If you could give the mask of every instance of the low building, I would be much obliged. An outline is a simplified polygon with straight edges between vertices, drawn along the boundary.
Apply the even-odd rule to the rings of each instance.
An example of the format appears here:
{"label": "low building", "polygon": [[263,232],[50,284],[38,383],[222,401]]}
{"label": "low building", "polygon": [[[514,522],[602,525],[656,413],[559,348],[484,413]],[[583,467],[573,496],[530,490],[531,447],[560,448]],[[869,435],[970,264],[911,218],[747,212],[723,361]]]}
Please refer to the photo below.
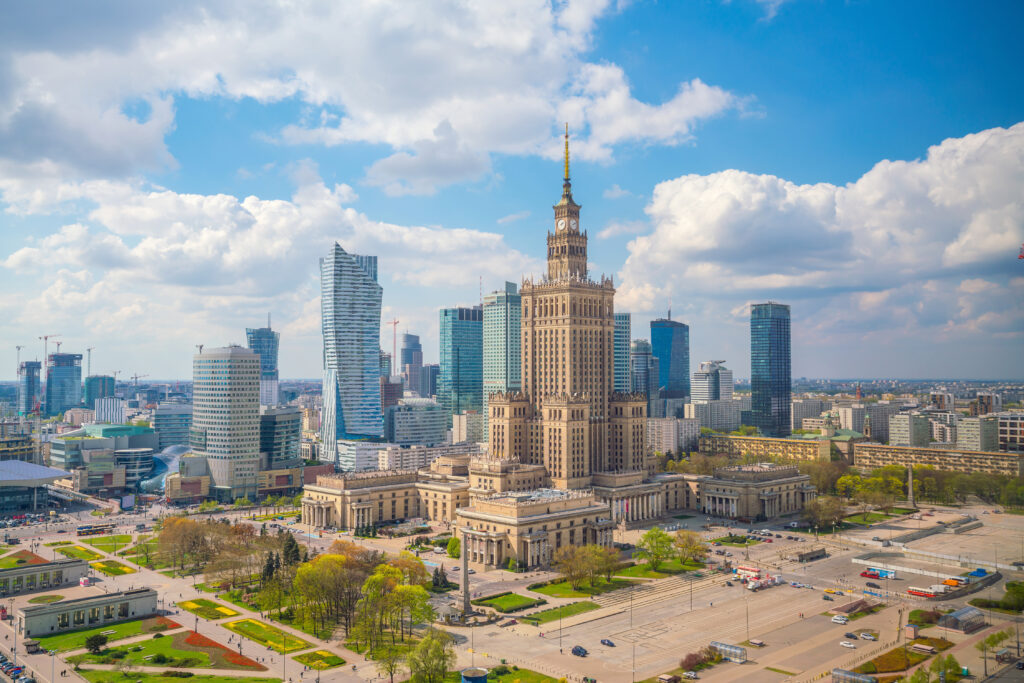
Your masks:
{"label": "low building", "polygon": [[303,486],[304,479],[302,466],[267,470],[262,470],[257,473],[257,494],[261,497],[271,495],[294,494],[299,492]]}
{"label": "low building", "polygon": [[940,470],[968,473],[978,472],[1018,477],[1024,475],[1024,453],[987,452],[892,446],[869,443],[859,443],[854,446],[854,466],[863,470],[870,470],[889,465],[912,466],[930,466]]}
{"label": "low building", "polygon": [[76,585],[81,578],[88,575],[89,566],[86,561],[79,559],[65,559],[41,564],[20,566],[0,570],[0,597],[22,593],[58,588],[70,585]]}
{"label": "low building", "polygon": [[397,405],[390,406],[386,409],[384,419],[385,437],[389,442],[406,447],[414,445],[431,446],[445,443],[447,439],[447,413],[441,405],[432,399],[409,398],[400,400]]}
{"label": "low building", "polygon": [[770,520],[783,515],[799,513],[811,501],[817,497],[816,488],[810,484],[810,476],[801,474],[796,466],[761,463],[753,465],[744,465],[717,469],[711,478],[703,481],[701,489],[701,512],[706,514],[743,520],[756,521]]}
{"label": "low building", "polygon": [[336,448],[337,454],[336,467],[343,472],[362,472],[378,469],[378,454],[380,450],[395,445],[381,440],[360,440],[338,439]]}
{"label": "low building", "polygon": [[446,444],[434,446],[412,446],[408,447],[390,446],[378,452],[378,470],[401,469],[419,469],[429,467],[431,463],[439,457],[464,455],[469,456],[479,455],[482,451],[478,443],[464,443],[460,444]]}
{"label": "low building", "polygon": [[329,527],[343,529],[353,529],[421,516],[419,506],[419,495],[416,488],[417,474],[415,470],[393,470],[387,471],[353,472],[336,475],[319,476],[315,485],[307,485],[304,490],[305,495],[302,501],[302,521],[317,527]]}
{"label": "low building", "polygon": [[21,430],[16,427],[6,428],[10,423],[4,423],[4,427],[0,432],[0,461],[12,461],[35,462],[35,442],[32,437],[31,433],[24,433],[31,430]]}
{"label": "low building", "polygon": [[998,421],[998,450],[1005,453],[1024,453],[1024,412],[1005,412],[996,414]]}
{"label": "low building", "polygon": [[56,469],[18,460],[0,461],[0,514],[6,514],[47,509],[49,502],[47,485],[67,476],[66,472]]}
{"label": "low building", "polygon": [[63,601],[54,604],[23,607],[17,611],[17,631],[21,636],[35,638],[70,631],[122,622],[154,615],[157,607],[157,592],[151,588],[141,588],[132,590]]}
{"label": "low building", "polygon": [[203,456],[187,456],[180,459],[178,465],[178,472],[167,475],[165,479],[165,498],[167,502],[176,504],[197,503],[207,499],[210,495],[211,479],[207,459]]}
{"label": "low building", "polygon": [[831,457],[831,443],[829,439],[803,439],[713,434],[700,435],[699,442],[700,453],[710,455],[726,455],[732,457],[750,456],[756,458],[810,461],[829,461]]}
{"label": "low building", "polygon": [[466,553],[470,567],[485,568],[505,567],[512,558],[520,568],[529,569],[548,566],[558,548],[568,545],[611,545],[614,526],[608,505],[597,501],[592,491],[582,490],[537,489],[530,491],[500,493],[484,498],[478,498],[471,506],[457,510],[457,532],[461,539],[461,551]]}

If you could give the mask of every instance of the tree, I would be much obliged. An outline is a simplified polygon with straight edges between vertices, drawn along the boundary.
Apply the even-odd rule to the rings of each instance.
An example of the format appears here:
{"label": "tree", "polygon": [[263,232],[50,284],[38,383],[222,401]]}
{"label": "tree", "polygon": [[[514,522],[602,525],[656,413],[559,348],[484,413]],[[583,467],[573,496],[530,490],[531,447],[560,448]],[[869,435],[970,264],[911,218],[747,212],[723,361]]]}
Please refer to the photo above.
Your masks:
{"label": "tree", "polygon": [[442,683],[448,671],[454,667],[456,660],[451,636],[445,632],[434,629],[430,629],[408,656],[407,663],[414,683]]}
{"label": "tree", "polygon": [[453,536],[448,542],[446,548],[448,556],[454,559],[460,559],[460,542],[458,537]]}
{"label": "tree", "polygon": [[825,528],[840,523],[845,513],[844,505],[838,498],[830,496],[821,496],[805,505],[802,515],[804,519],[813,527]]}
{"label": "tree", "polygon": [[852,474],[848,474],[841,477],[836,481],[835,488],[838,495],[847,498],[851,498],[861,489],[862,480],[859,475]]}
{"label": "tree", "polygon": [[931,677],[928,670],[921,666],[909,679],[909,683],[930,683]]}
{"label": "tree", "polygon": [[94,655],[98,655],[108,642],[108,636],[100,634],[96,634],[86,638],[85,642],[85,646],[88,651]]}
{"label": "tree", "polygon": [[635,556],[646,560],[651,570],[656,571],[664,561],[671,558],[674,553],[672,537],[659,527],[654,527],[642,535],[637,544],[637,551]]}
{"label": "tree", "polygon": [[568,581],[574,590],[579,590],[589,573],[582,549],[577,546],[567,545],[556,549],[552,561],[552,567]]}
{"label": "tree", "polygon": [[418,557],[407,551],[402,551],[398,557],[391,560],[390,564],[400,570],[405,578],[405,582],[410,585],[420,585],[424,583],[428,580],[428,573],[424,564]]}
{"label": "tree", "polygon": [[677,531],[673,539],[673,546],[679,560],[684,564],[691,561],[698,561],[703,559],[707,552],[707,547],[701,536],[694,531],[684,530]]}
{"label": "tree", "polygon": [[395,674],[399,674],[404,665],[405,655],[398,648],[391,646],[381,648],[374,654],[375,658],[375,665],[377,669],[381,674],[389,677],[390,683],[394,683]]}
{"label": "tree", "polygon": [[962,671],[962,667],[954,655],[950,654],[945,659],[944,664],[946,673],[948,678],[954,673],[958,674]]}
{"label": "tree", "polygon": [[595,560],[597,564],[597,571],[604,577],[606,581],[610,582],[613,574],[620,564],[619,552],[612,547],[597,546],[598,550],[595,554]]}
{"label": "tree", "polygon": [[300,549],[298,544],[290,533],[284,534],[284,543],[282,553],[282,560],[283,564],[291,566],[296,565],[300,562]]}

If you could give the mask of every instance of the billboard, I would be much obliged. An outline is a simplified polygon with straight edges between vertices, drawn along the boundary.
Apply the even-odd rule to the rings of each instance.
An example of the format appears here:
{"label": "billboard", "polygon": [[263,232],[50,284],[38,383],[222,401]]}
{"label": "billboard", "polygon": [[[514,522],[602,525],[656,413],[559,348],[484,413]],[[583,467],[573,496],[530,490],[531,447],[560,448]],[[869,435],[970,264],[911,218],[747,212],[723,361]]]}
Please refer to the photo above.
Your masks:
{"label": "billboard", "polygon": [[129,510],[134,508],[135,504],[135,494],[130,494],[123,497],[120,502],[120,506],[122,510]]}

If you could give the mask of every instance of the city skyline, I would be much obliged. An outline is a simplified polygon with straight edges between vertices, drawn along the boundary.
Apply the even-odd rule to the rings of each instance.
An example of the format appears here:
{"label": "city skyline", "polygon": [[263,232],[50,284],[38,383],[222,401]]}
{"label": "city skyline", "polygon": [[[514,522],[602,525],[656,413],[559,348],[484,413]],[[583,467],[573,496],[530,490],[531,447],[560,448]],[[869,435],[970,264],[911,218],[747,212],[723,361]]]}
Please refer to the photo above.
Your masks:
{"label": "city skyline", "polygon": [[[1024,220],[1017,196],[1024,181],[1024,77],[1013,67],[1014,33],[1024,10],[1014,5],[935,10],[928,4],[834,6],[746,1],[665,7],[647,3],[548,4],[470,14],[440,3],[404,13],[397,44],[383,27],[386,10],[361,12],[359,21],[267,6],[245,18],[175,6],[152,18],[71,10],[44,26],[24,7],[10,10],[11,37],[0,50],[13,66],[0,90],[12,107],[0,112],[0,281],[8,293],[0,326],[0,381],[16,380],[16,344],[23,360],[44,360],[38,336],[59,334],[65,353],[94,352],[92,374],[187,379],[193,345],[245,343],[244,330],[270,311],[281,334],[281,378],[319,377],[320,307],[316,259],[333,245],[379,257],[383,320],[400,319],[399,332],[420,335],[425,363],[438,361],[440,309],[478,305],[483,294],[544,271],[533,245],[541,235],[566,121],[573,141],[575,194],[589,217],[591,272],[615,277],[617,312],[630,312],[636,339],[672,304],[675,319],[690,326],[690,362],[722,356],[740,379],[750,375],[747,317],[751,302],[775,300],[791,306],[793,377],[1024,378],[1024,263],[1015,258],[1024,239]],[[186,41],[187,50],[169,49],[187,28],[207,19],[222,36],[247,36],[235,46]],[[454,18],[447,54],[431,54],[425,30],[441,12]],[[377,50],[388,44],[386,61],[337,50]],[[955,59],[934,56],[935,44],[958,45]],[[356,30],[366,48],[334,46]],[[510,42],[480,29],[506,26]],[[918,29],[910,36],[898,28],[911,20]]]}

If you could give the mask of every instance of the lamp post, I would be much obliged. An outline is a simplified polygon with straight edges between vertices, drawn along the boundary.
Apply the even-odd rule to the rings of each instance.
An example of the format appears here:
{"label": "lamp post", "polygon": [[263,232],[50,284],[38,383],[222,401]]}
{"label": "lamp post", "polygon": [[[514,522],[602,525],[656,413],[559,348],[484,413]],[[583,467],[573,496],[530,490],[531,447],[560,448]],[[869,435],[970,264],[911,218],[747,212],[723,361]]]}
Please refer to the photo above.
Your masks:
{"label": "lamp post", "polygon": [[51,674],[50,683],[53,683],[54,679],[54,662],[55,658],[56,650],[50,650],[49,653],[51,661]]}

